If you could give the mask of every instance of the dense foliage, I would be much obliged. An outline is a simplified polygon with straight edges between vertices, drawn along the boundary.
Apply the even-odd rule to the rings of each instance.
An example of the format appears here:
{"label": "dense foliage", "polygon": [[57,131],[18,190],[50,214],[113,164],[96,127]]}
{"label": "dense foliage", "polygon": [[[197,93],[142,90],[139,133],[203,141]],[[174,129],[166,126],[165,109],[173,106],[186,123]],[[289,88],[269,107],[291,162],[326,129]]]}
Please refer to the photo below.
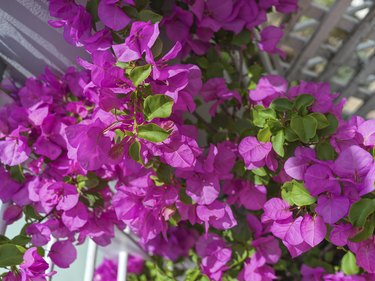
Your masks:
{"label": "dense foliage", "polygon": [[[67,268],[76,258],[76,247],[89,238],[103,246],[110,244],[116,229],[129,229],[139,240],[139,247],[150,257],[147,261],[131,255],[128,266],[129,280],[243,280],[247,281],[276,280],[375,280],[375,191],[375,121],[354,117],[347,121],[341,117],[344,101],[336,102],[337,94],[332,94],[327,83],[295,82],[289,83],[283,77],[264,73],[258,52],[286,56],[277,45],[283,35],[281,28],[267,24],[267,13],[273,11],[287,14],[297,11],[297,0],[175,0],[89,0],[86,7],[69,0],[50,0],[51,26],[63,29],[64,38],[71,44],[86,50],[88,57],[76,59],[81,68],[70,67],[62,76],[47,69],[39,78],[29,78],[21,88],[9,81],[3,81],[2,86],[10,101],[0,109],[0,199],[8,205],[3,218],[10,224],[23,218],[25,225],[17,237],[0,236],[0,266],[9,270],[1,277],[6,281],[44,280],[56,272],[48,272],[47,255],[59,268]],[[116,281],[117,262],[107,258],[96,270],[95,280]],[[52,238],[56,240],[48,251],[43,248]]]}

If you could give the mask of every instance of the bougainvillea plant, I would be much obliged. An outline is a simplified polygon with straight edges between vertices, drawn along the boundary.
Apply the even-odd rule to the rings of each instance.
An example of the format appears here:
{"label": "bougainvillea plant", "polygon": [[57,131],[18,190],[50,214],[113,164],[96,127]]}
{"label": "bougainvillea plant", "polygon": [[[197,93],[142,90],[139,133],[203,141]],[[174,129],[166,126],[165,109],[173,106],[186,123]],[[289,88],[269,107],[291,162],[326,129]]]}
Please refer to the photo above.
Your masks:
{"label": "bougainvillea plant", "polygon": [[[24,86],[18,87],[10,81],[3,81],[2,88],[10,101],[0,108],[0,199],[8,206],[2,218],[9,224],[24,219],[24,226],[17,237],[0,236],[0,266],[6,269],[1,280],[45,280],[59,271],[48,271],[47,257],[59,268],[67,268],[76,258],[76,247],[89,239],[102,246],[110,244],[117,230],[128,229],[138,240],[139,247],[149,256],[147,260],[131,255],[128,264],[128,280],[239,280],[252,281],[285,280],[375,280],[375,159],[375,121],[353,116],[348,122],[341,117],[344,101],[334,102],[338,95],[331,93],[327,83],[296,82],[290,83],[281,76],[265,74],[260,61],[260,51],[285,57],[278,44],[283,35],[282,29],[269,24],[267,13],[274,11],[287,14],[298,10],[297,0],[90,0],[85,7],[70,0],[49,0],[52,27],[62,29],[66,42],[86,50],[87,58],[77,58],[78,68],[71,67],[63,74],[57,74],[48,69],[40,77],[27,79]],[[106,259],[96,270],[94,280],[116,281],[117,264],[115,260]],[[54,240],[50,250],[43,247]]]}

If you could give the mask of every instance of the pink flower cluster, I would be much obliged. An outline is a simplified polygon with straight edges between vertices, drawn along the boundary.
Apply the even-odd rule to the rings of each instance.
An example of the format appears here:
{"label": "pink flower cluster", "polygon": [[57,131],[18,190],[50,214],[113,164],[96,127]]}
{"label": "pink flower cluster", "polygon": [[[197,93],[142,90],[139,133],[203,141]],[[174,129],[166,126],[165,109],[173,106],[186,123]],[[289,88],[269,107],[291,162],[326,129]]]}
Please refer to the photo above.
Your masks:
{"label": "pink flower cluster", "polygon": [[[171,14],[164,18],[162,22],[166,29],[167,34],[170,39],[175,42],[180,42],[184,47],[182,53],[188,55],[191,51],[198,55],[202,55],[206,53],[215,37],[215,33],[221,30],[233,32],[237,34],[246,29],[251,30],[267,21],[267,10],[274,6],[279,12],[286,13],[290,13],[297,10],[297,1],[278,1],[268,0],[264,1],[246,0],[225,0],[220,2],[213,0],[195,0],[191,1],[182,1],[181,5],[175,5],[172,10]],[[282,54],[281,50],[277,49],[276,46],[282,35],[282,30],[274,26],[268,26],[262,33],[261,49],[266,52]],[[183,4],[188,5],[188,10],[182,8]]]}

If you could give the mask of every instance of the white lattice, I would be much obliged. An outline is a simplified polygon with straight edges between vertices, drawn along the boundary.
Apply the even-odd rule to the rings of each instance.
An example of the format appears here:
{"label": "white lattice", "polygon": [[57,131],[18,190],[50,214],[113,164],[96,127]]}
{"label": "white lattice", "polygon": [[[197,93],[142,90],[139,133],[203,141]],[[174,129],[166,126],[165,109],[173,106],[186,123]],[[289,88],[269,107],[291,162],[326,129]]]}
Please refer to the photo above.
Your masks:
{"label": "white lattice", "polygon": [[344,112],[349,115],[354,113],[374,118],[375,107],[375,0],[299,0],[300,11],[288,17],[276,18],[284,25],[285,35],[280,47],[288,54],[285,62],[277,57],[272,57],[273,67],[281,74],[286,76],[289,81],[298,80],[319,81],[330,82],[333,90],[341,93],[341,97],[349,98]]}

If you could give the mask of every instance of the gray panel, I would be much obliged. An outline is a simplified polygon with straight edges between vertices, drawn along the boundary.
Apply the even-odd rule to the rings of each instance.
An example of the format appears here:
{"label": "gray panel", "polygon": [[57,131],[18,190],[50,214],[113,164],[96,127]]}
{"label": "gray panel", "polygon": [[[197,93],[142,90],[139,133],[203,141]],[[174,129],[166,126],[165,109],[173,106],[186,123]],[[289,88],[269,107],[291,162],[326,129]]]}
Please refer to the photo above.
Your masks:
{"label": "gray panel", "polygon": [[1,0],[0,5],[0,56],[8,65],[13,74],[20,79],[23,77],[36,76],[42,73],[46,65],[59,72],[63,72],[68,66],[75,65],[76,56],[82,56],[87,58],[86,52],[81,48],[69,45],[63,38],[62,30],[53,28],[48,24],[48,20],[52,19],[49,14],[47,1],[39,0]]}

